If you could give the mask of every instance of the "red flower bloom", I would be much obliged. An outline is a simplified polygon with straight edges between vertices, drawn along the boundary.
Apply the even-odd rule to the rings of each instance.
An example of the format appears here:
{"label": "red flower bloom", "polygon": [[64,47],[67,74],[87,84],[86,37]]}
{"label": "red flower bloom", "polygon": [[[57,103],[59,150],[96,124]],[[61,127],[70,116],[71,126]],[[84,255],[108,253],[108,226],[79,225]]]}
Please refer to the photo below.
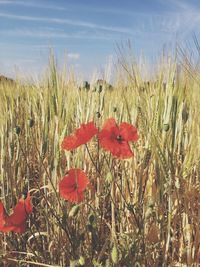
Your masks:
{"label": "red flower bloom", "polygon": [[137,129],[132,125],[125,122],[121,123],[118,127],[114,118],[109,118],[105,123],[102,130],[100,132],[98,136],[99,137],[100,145],[106,150],[111,152],[113,156],[116,156],[117,158],[124,159],[129,158],[133,156],[133,152],[131,150],[128,142],[131,141],[137,141],[138,139]]}
{"label": "red flower bloom", "polygon": [[10,216],[8,215],[7,214],[3,205],[1,201],[0,203],[0,231],[5,232],[14,231],[12,232],[20,233],[24,233],[26,230],[26,221],[28,217],[28,216],[32,211],[32,207],[30,194],[29,193],[27,197],[25,200],[22,198],[19,200],[17,204],[13,210],[13,212]]}
{"label": "red flower bloom", "polygon": [[83,144],[86,144],[93,136],[97,134],[98,130],[95,126],[93,121],[86,124],[81,124],[80,128],[75,131],[75,133],[69,136],[65,137],[61,145],[62,148],[66,150],[72,150],[78,147]]}
{"label": "red flower bloom", "polygon": [[60,195],[65,199],[70,201],[71,202],[78,203],[82,201],[84,197],[84,191],[87,186],[89,183],[89,181],[85,173],[79,169],[70,169],[67,175],[60,181],[59,186]]}

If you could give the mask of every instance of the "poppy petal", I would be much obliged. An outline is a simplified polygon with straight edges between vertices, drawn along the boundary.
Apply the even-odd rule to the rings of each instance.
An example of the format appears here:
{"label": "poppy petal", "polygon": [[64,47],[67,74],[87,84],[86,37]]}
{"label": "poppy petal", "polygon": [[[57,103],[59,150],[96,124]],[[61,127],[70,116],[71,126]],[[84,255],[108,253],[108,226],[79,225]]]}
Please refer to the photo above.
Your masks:
{"label": "poppy petal", "polygon": [[64,139],[61,145],[62,149],[68,150],[72,150],[78,147],[83,144],[85,144],[89,141],[90,141],[93,136],[97,134],[98,130],[95,125],[93,121],[86,124],[81,124],[80,128],[75,131],[75,133],[64,138]]}
{"label": "poppy petal", "polygon": [[82,201],[84,197],[83,193],[85,189],[89,183],[89,181],[86,175],[82,170],[78,169],[70,169],[68,173],[68,175],[64,176],[62,180],[60,181],[59,185],[59,189],[61,197],[72,202],[78,202]]}
{"label": "poppy petal", "polygon": [[120,134],[124,137],[123,138],[124,140],[129,141],[137,141],[139,137],[137,131],[137,129],[132,125],[128,123],[124,122],[119,125]]}
{"label": "poppy petal", "polygon": [[129,158],[133,156],[133,153],[130,148],[129,144],[125,141],[119,143],[116,141],[111,140],[113,139],[107,139],[105,138],[100,141],[101,146],[106,150],[111,152],[113,156],[117,156],[116,157],[121,159],[125,159]]}
{"label": "poppy petal", "polygon": [[8,215],[7,215],[4,207],[2,202],[0,202],[0,231],[5,233],[13,230],[13,226],[9,225],[8,225],[7,221]]}
{"label": "poppy petal", "polygon": [[3,204],[0,200],[0,232],[1,230],[5,224],[5,219],[7,215],[6,216],[6,212]]}
{"label": "poppy petal", "polygon": [[64,195],[68,194],[74,191],[75,185],[76,187],[75,181],[72,177],[70,180],[70,178],[68,175],[64,177],[63,178],[60,182],[59,185],[60,190],[60,194],[64,197]]}
{"label": "poppy petal", "polygon": [[83,192],[79,193],[76,191],[74,192],[72,192],[67,195],[67,200],[73,203],[79,203],[83,201],[84,197],[84,196]]}
{"label": "poppy petal", "polygon": [[102,129],[98,135],[100,144],[104,149],[111,152],[113,156],[116,156],[117,158],[124,159],[129,158],[133,156],[133,152],[131,150],[128,142],[131,141],[136,141],[138,138],[137,130],[133,125],[126,123],[122,123],[118,126],[116,123],[115,119],[111,118],[107,120],[106,120],[105,124],[104,124]]}
{"label": "poppy petal", "polygon": [[25,200],[22,198],[18,201],[17,205],[14,207],[13,212],[7,219],[7,223],[14,226],[21,227],[26,221],[29,213],[30,214],[32,211],[32,207],[30,195],[29,194]]}
{"label": "poppy petal", "polygon": [[32,206],[30,193],[28,193],[28,194],[24,202],[25,202],[25,209],[28,214],[31,214],[33,210],[33,206]]}
{"label": "poppy petal", "polygon": [[27,197],[25,200],[22,198],[19,200],[17,204],[13,210],[13,214],[9,216],[7,215],[4,207],[1,201],[0,204],[0,231],[5,232],[5,233],[8,232],[12,231],[18,233],[24,233],[26,229],[26,221],[28,214],[30,214],[32,211],[32,207],[30,194],[29,193]]}
{"label": "poppy petal", "polygon": [[77,178],[78,188],[78,192],[81,192],[79,193],[83,192],[88,185],[89,183],[89,181],[85,173],[84,172],[79,170],[78,176]]}
{"label": "poppy petal", "polygon": [[63,141],[62,140],[61,148],[67,150],[72,150],[76,148],[80,145],[76,136],[75,135],[71,135],[66,137],[65,137]]}
{"label": "poppy petal", "polygon": [[114,118],[110,118],[106,120],[102,128],[102,130],[112,131],[111,130],[112,128],[116,128],[117,126],[116,122]]}

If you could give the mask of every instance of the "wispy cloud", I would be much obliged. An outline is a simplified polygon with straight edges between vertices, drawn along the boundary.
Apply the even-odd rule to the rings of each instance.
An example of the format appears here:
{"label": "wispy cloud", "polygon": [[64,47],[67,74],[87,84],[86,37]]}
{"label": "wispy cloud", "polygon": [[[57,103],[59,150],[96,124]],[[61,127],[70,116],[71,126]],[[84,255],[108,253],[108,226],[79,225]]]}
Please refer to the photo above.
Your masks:
{"label": "wispy cloud", "polygon": [[[172,14],[177,17],[178,17],[179,22],[179,26],[178,24],[177,27],[182,36],[186,36],[187,34],[197,30],[199,31],[199,27],[198,26],[200,22],[200,4],[198,5],[193,3],[189,1],[179,0],[168,0],[168,3],[172,5],[174,10],[174,11]],[[159,0],[162,1],[164,0]]]}
{"label": "wispy cloud", "polygon": [[86,28],[102,30],[106,31],[122,33],[132,35],[133,33],[131,29],[129,28],[124,27],[120,27],[101,25],[89,22],[76,20],[66,19],[55,18],[35,17],[31,16],[15,15],[13,14],[0,12],[0,17],[2,17],[10,19],[21,20],[28,21],[45,22],[49,23],[66,24],[66,25],[82,27]]}
{"label": "wispy cloud", "polygon": [[[176,32],[180,29],[182,24],[181,19],[182,19],[181,14],[177,13],[158,14],[154,14],[148,15],[149,14],[139,13],[134,15],[132,20],[130,20],[130,26],[128,27],[114,26],[99,24],[91,22],[85,21],[61,18],[51,17],[47,18],[43,17],[38,17],[22,15],[17,15],[9,13],[0,12],[0,17],[16,20],[27,21],[32,21],[40,23],[40,22],[52,24],[72,26],[90,30],[107,32],[110,33],[115,33],[121,35],[125,35],[127,38],[132,37],[138,34],[149,33],[153,34],[157,32],[166,33],[170,34]],[[66,37],[67,39],[66,33],[58,33],[60,34],[54,33],[59,37]],[[29,33],[32,34],[37,34],[35,33]],[[68,37],[73,37],[69,35]]]}
{"label": "wispy cloud", "polygon": [[65,7],[61,7],[53,5],[50,5],[49,3],[46,5],[44,5],[40,3],[41,4],[34,2],[28,1],[8,0],[2,0],[2,1],[0,0],[0,5],[18,5],[37,8],[42,8],[56,10],[66,10],[66,8]]}
{"label": "wispy cloud", "polygon": [[53,39],[72,39],[93,40],[99,40],[110,41],[118,37],[115,33],[108,33],[110,32],[103,33],[98,31],[89,30],[83,31],[79,30],[69,33],[59,29],[53,29],[51,30],[47,28],[39,28],[35,29],[25,28],[12,28],[14,29],[4,30],[0,30],[0,35],[6,37],[4,36],[19,37],[23,37],[38,38],[42,39],[46,41]]}
{"label": "wispy cloud", "polygon": [[40,38],[69,38],[73,37],[71,35],[61,31],[54,31],[39,29],[25,29],[21,28],[19,29],[5,30],[1,30],[0,33],[2,35],[19,36],[27,37]]}

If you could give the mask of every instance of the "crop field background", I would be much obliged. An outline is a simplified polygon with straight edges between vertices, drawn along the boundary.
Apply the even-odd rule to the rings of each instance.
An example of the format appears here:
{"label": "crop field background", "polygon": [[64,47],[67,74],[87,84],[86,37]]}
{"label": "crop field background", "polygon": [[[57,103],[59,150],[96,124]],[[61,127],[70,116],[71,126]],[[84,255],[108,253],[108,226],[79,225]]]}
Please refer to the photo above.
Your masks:
{"label": "crop field background", "polygon": [[[191,59],[184,54],[181,58],[163,56],[159,63],[154,77],[148,80],[144,79],[145,64],[138,64],[129,57],[121,56],[115,70],[115,78],[110,89],[91,81],[90,89],[81,87],[72,71],[66,75],[66,69],[58,70],[54,57],[50,55],[50,61],[47,73],[39,81],[23,82],[17,81],[13,83],[0,82],[0,198],[8,214],[12,214],[13,209],[20,198],[30,194],[33,208],[26,221],[26,230],[22,233],[0,231],[0,266],[96,266],[135,266],[200,266],[200,124],[199,69],[193,64]],[[138,131],[139,139],[135,143],[130,143],[134,156],[129,159],[118,159],[102,148],[96,136],[87,143],[71,151],[62,150],[61,144],[65,136],[71,135],[81,124],[93,121],[99,130],[108,118],[114,118],[118,124],[126,122],[135,126]],[[89,180],[89,184],[85,189],[83,201],[77,203],[72,203],[62,198],[59,192],[59,183],[71,168],[79,168],[85,172]]]}

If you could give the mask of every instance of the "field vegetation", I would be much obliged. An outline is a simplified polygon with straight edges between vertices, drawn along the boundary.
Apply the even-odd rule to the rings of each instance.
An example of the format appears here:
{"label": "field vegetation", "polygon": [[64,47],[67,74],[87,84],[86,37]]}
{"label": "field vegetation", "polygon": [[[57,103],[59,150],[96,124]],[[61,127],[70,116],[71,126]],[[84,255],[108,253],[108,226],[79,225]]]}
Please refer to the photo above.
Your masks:
{"label": "field vegetation", "polygon": [[[112,90],[103,86],[95,84],[95,79],[91,82],[89,90],[81,86],[73,73],[64,69],[59,71],[54,57],[50,55],[50,60],[47,72],[40,80],[23,83],[19,81],[12,83],[0,82],[0,199],[3,206],[0,209],[0,266],[65,266],[92,266],[96,267],[105,266],[127,267],[152,266],[199,266],[200,260],[200,126],[199,69],[181,48],[175,57],[163,56],[160,60],[154,74],[147,80],[145,76],[145,62],[139,65],[131,56],[121,53],[116,66]],[[98,134],[74,149],[64,149],[63,141],[66,136],[70,136],[83,125],[93,121],[99,133],[106,123],[112,117],[118,125],[125,122],[132,125],[137,129],[138,139],[129,143],[133,156],[126,158],[114,155],[102,147]],[[60,181],[68,174],[70,169],[80,169],[85,173],[89,181],[81,194],[81,198],[64,199],[60,192]],[[16,228],[16,222],[10,222],[12,212],[16,212],[15,220],[23,218],[21,228]],[[26,212],[19,210],[19,202]],[[32,203],[25,202],[29,197]],[[17,210],[13,209],[18,204]]]}

